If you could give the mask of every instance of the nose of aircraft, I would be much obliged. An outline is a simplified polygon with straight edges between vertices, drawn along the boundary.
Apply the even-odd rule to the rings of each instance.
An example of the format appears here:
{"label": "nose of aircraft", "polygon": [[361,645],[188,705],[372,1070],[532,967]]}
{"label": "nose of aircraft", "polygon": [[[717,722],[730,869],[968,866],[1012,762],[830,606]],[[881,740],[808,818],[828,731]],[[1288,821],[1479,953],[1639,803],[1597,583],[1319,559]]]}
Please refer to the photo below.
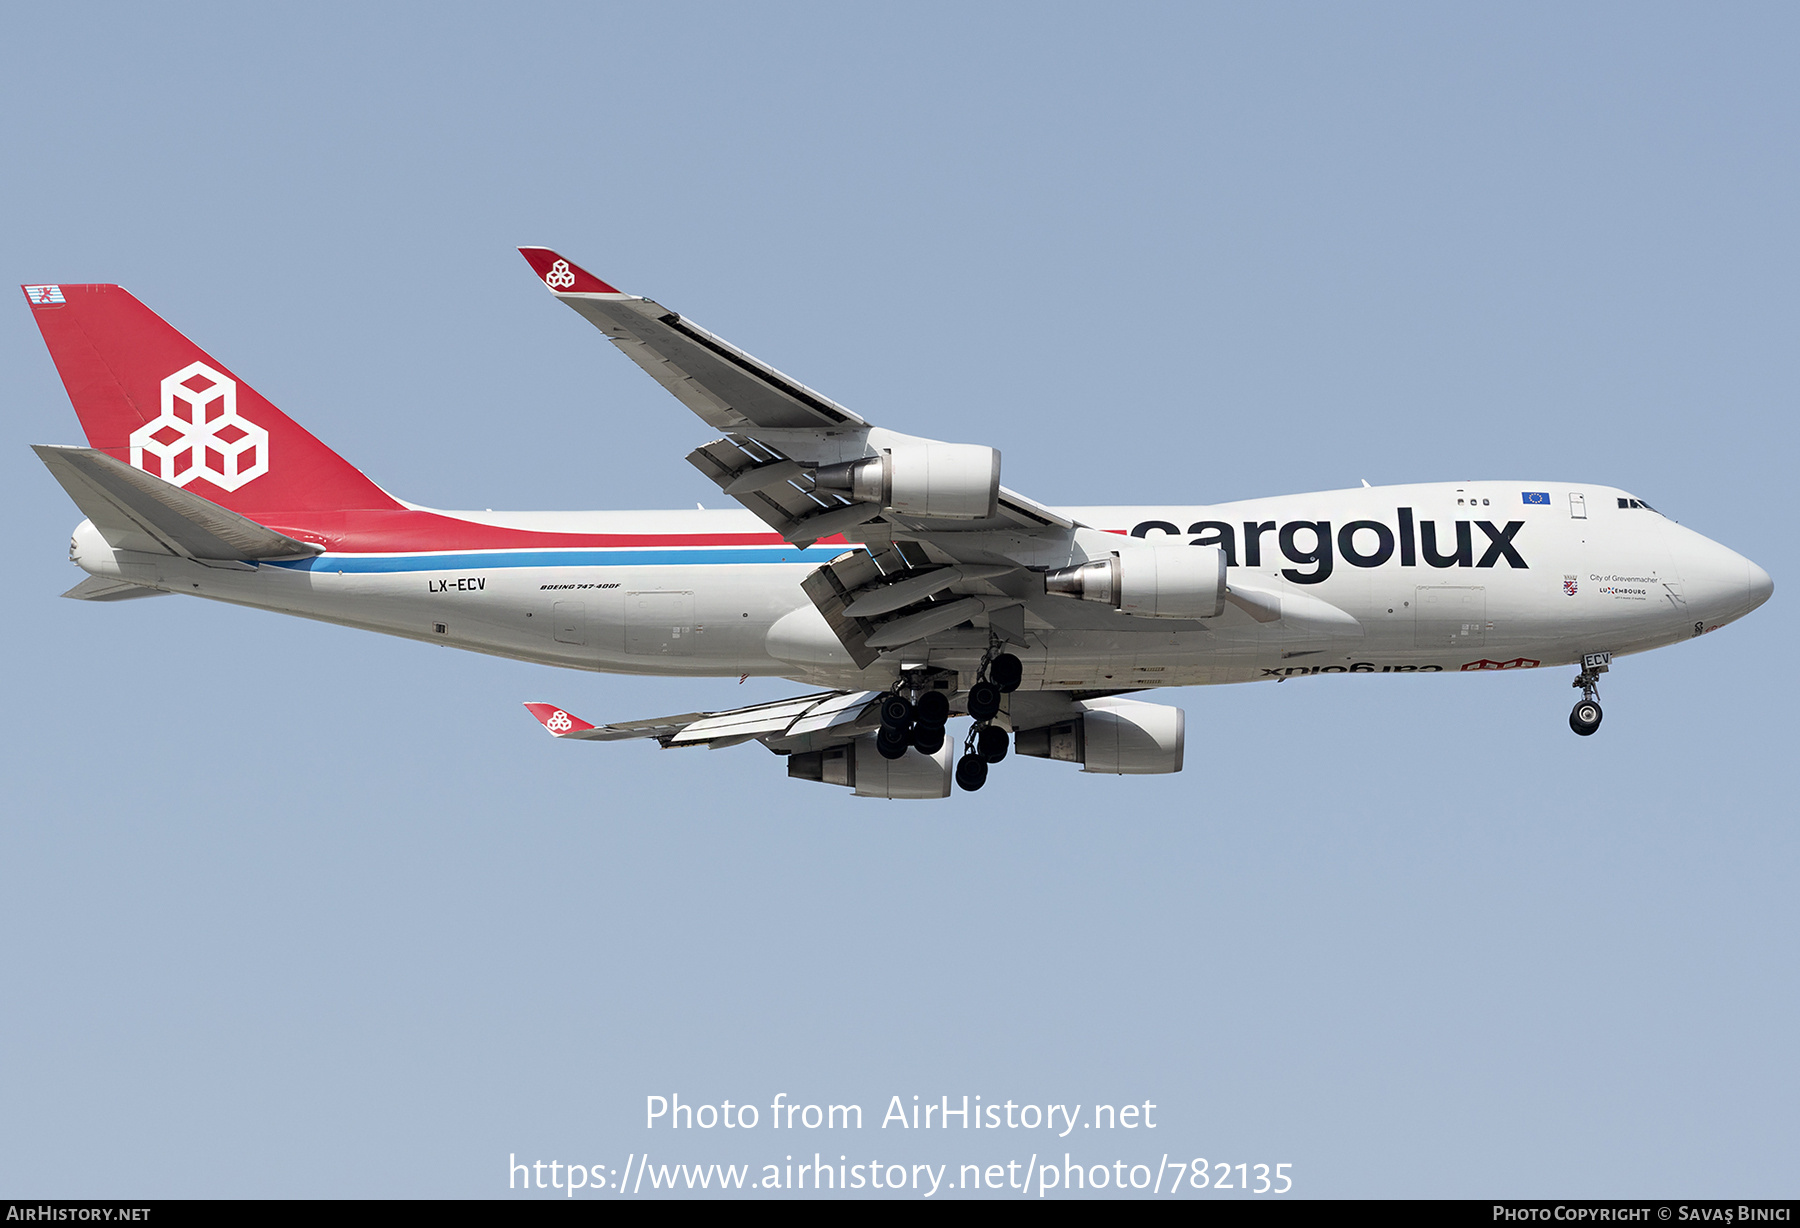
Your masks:
{"label": "nose of aircraft", "polygon": [[1720,624],[1740,618],[1768,600],[1773,590],[1772,579],[1764,569],[1727,547],[1681,526],[1670,523],[1667,528],[1673,560],[1683,583],[1690,617]]}
{"label": "nose of aircraft", "polygon": [[1746,560],[1748,575],[1748,604],[1750,609],[1755,609],[1767,601],[1773,593],[1773,582],[1768,572],[1753,562]]}

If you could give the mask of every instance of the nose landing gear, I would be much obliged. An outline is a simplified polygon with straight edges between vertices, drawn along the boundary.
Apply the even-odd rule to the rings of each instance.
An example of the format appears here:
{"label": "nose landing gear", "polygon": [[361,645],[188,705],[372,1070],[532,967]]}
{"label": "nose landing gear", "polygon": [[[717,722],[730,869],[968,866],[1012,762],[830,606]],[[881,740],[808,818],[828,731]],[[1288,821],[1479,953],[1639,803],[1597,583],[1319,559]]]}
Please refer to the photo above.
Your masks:
{"label": "nose landing gear", "polygon": [[1578,735],[1589,736],[1596,732],[1602,720],[1603,712],[1597,701],[1585,699],[1576,704],[1570,715],[1569,722],[1572,730]]}
{"label": "nose landing gear", "polygon": [[1583,654],[1582,668],[1572,685],[1582,691],[1583,698],[1574,706],[1569,719],[1571,729],[1579,736],[1591,736],[1599,728],[1604,714],[1598,700],[1598,675],[1609,671],[1611,652]]}

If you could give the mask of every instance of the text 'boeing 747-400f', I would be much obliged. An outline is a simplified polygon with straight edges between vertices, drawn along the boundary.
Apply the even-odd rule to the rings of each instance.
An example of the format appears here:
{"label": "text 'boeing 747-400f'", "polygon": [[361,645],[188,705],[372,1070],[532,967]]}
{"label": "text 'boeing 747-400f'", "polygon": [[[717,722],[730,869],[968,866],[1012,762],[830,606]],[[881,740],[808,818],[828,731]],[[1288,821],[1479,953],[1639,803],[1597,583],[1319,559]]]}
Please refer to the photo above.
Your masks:
{"label": "text 'boeing 747-400f'", "polygon": [[[1596,684],[1612,659],[1708,633],[1762,605],[1773,589],[1765,570],[1615,488],[1530,479],[1375,487],[1200,506],[1048,508],[1001,485],[1001,452],[989,446],[922,439],[876,426],[653,301],[621,292],[547,248],[520,249],[541,282],[720,435],[686,458],[744,510],[550,513],[438,512],[393,498],[124,290],[111,284],[22,287],[90,444],[35,449],[87,518],[74,531],[69,557],[90,575],[65,595],[98,602],[179,592],[535,662],[593,671],[682,676],[781,676],[828,690],[745,708],[593,725],[550,703],[525,705],[554,736],[576,740],[655,739],[667,748],[760,742],[786,757],[788,775],[886,798],[938,798],[978,788],[1009,749],[1106,773],[1174,773],[1183,767],[1183,711],[1125,696],[1154,688],[1344,673],[1462,673],[1566,665],[1578,668],[1572,729],[1587,736],[1601,723]],[[973,722],[954,758],[945,723],[965,713]]]}

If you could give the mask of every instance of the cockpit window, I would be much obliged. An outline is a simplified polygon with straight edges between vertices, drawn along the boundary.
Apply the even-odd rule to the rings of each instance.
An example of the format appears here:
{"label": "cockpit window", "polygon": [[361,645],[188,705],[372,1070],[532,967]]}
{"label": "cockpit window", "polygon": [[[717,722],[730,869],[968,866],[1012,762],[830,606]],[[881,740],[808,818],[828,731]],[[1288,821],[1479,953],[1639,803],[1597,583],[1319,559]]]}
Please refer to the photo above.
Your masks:
{"label": "cockpit window", "polygon": [[1639,509],[1657,511],[1646,502],[1635,498],[1620,497],[1617,502],[1620,509]]}

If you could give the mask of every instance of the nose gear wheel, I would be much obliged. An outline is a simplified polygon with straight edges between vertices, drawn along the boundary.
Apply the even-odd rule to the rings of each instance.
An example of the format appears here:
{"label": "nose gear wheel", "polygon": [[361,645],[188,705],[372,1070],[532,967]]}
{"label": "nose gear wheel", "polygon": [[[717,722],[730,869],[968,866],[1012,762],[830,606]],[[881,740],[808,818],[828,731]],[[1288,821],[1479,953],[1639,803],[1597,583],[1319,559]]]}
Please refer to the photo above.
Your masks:
{"label": "nose gear wheel", "polygon": [[1611,653],[1592,653],[1583,655],[1582,668],[1572,685],[1582,691],[1582,699],[1576,703],[1569,717],[1569,723],[1573,732],[1580,736],[1590,736],[1598,730],[1604,714],[1598,699],[1598,683],[1600,674],[1608,672]]}
{"label": "nose gear wheel", "polygon": [[1570,715],[1569,722],[1572,730],[1579,736],[1590,736],[1598,729],[1603,715],[1601,707],[1596,701],[1583,699],[1575,705]]}

